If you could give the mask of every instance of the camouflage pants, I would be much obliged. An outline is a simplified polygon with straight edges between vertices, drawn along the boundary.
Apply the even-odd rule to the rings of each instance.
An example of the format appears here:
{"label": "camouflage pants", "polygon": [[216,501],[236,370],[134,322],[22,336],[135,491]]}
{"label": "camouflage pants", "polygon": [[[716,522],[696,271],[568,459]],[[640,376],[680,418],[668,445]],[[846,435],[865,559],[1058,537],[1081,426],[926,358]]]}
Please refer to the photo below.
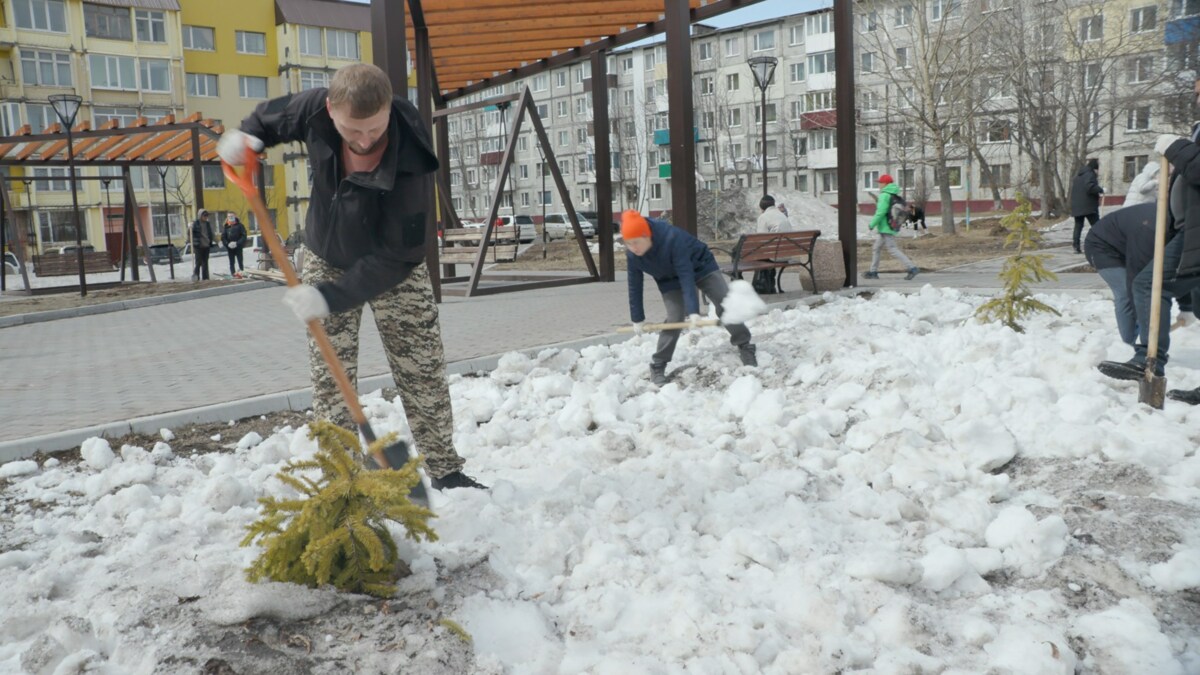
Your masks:
{"label": "camouflage pants", "polygon": [[[428,473],[439,478],[460,469],[464,463],[453,447],[453,419],[437,307],[433,299],[427,266],[422,262],[402,284],[369,301],[391,371],[399,392],[418,451],[423,453]],[[314,415],[350,429],[355,429],[347,408],[314,340],[310,336],[309,349],[314,394],[313,405]],[[357,363],[362,307],[331,315],[324,320],[324,327],[353,384],[357,387]],[[338,278],[342,273],[308,249],[304,258],[304,282],[313,285]]]}

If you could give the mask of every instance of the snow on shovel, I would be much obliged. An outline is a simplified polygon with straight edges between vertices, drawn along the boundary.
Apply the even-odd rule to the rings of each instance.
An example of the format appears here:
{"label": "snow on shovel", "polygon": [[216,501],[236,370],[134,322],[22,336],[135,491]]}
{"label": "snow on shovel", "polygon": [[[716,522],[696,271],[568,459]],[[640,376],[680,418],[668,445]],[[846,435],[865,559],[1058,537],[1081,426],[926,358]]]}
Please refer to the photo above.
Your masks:
{"label": "snow on shovel", "polygon": [[[249,148],[245,154],[246,160],[244,171],[241,175],[229,164],[222,160],[222,166],[225,176],[242,190],[256,216],[265,241],[272,257],[290,288],[299,285],[300,281],[290,261],[282,247],[282,240],[277,237],[273,222],[252,178],[256,172],[259,159],[257,154]],[[377,439],[362,409],[357,394],[320,321],[315,319],[307,321],[307,326],[342,394],[352,418],[368,445],[374,444]],[[399,468],[413,457],[411,450],[403,440],[398,440],[380,450],[376,449],[367,459],[368,466],[374,464],[376,468]],[[421,506],[429,508],[429,498],[423,482],[419,481],[412,489],[410,499]]]}
{"label": "snow on shovel", "polygon": [[[766,304],[757,294],[750,283],[744,280],[733,280],[729,286],[729,291],[724,300],[722,317],[718,318],[711,316],[696,323],[696,327],[743,324],[766,312]],[[642,325],[642,330],[646,332],[689,329],[693,325],[688,322],[673,322],[669,323],[647,323]],[[624,326],[617,329],[619,333],[634,332],[633,326]]]}

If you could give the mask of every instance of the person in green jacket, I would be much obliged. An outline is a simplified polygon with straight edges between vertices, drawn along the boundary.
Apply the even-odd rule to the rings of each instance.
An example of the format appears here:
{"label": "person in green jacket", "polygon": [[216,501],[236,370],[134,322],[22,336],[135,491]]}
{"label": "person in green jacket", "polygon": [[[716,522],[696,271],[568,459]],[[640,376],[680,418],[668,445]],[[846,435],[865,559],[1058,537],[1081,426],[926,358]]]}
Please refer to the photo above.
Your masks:
{"label": "person in green jacket", "polygon": [[884,174],[878,179],[881,189],[877,204],[877,209],[869,227],[876,231],[878,235],[873,247],[873,255],[870,270],[863,276],[868,279],[879,279],[878,270],[882,248],[886,246],[890,254],[906,266],[907,273],[905,279],[911,281],[920,271],[900,249],[896,241],[895,235],[901,225],[893,220],[892,205],[905,203],[898,187],[890,175]]}

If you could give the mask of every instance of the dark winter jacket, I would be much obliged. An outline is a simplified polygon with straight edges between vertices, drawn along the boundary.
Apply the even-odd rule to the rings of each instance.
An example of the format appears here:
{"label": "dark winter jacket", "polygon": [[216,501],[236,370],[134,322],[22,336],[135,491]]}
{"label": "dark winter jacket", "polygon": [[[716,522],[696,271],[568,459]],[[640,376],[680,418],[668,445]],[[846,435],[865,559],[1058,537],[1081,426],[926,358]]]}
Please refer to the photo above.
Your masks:
{"label": "dark winter jacket", "polygon": [[1100,197],[1104,192],[1098,182],[1096,171],[1088,164],[1084,164],[1073,178],[1070,196],[1072,217],[1080,217],[1099,213]]}
{"label": "dark winter jacket", "polygon": [[247,234],[245,229],[240,220],[236,220],[234,224],[226,227],[222,233],[221,238],[222,243],[228,247],[232,244],[237,244],[232,248],[242,248],[247,238]]}
{"label": "dark winter jacket", "polygon": [[[1183,190],[1183,214],[1172,212],[1173,229],[1180,229],[1184,237],[1183,252],[1177,272],[1177,277],[1188,277],[1200,275],[1200,146],[1194,141],[1180,139],[1171,145],[1164,155],[1173,166],[1178,177],[1177,184],[1171,188]],[[1198,129],[1193,129],[1193,139],[1197,137]]]}
{"label": "dark winter jacket", "polygon": [[643,301],[643,274],[651,275],[662,293],[674,290],[682,290],[686,315],[699,314],[698,280],[719,271],[718,265],[708,246],[683,230],[661,220],[648,218],[651,230],[651,248],[641,257],[627,251],[627,273],[631,321],[640,322],[645,320]]}
{"label": "dark winter jacket", "polygon": [[394,97],[387,148],[378,167],[372,172],[346,175],[342,165],[342,140],[326,109],[327,88],[316,88],[264,102],[242,122],[241,130],[260,138],[267,147],[298,140],[306,143],[313,174],[310,203],[305,226],[305,245],[319,257],[344,273],[335,281],[322,283],[318,287],[335,314],[358,306],[401,283],[425,257],[426,214],[432,206],[433,173],[438,167],[428,132],[413,105],[406,98]]}
{"label": "dark winter jacket", "polygon": [[190,229],[190,236],[192,245],[194,249],[205,249],[210,248],[216,239],[213,228],[210,222],[198,219],[192,222]]}
{"label": "dark winter jacket", "polygon": [[[1090,228],[1084,243],[1084,251],[1089,263],[1097,270],[1119,267],[1126,269],[1127,285],[1131,288],[1133,278],[1153,260],[1157,210],[1157,202],[1149,202],[1123,208],[1106,215]],[[1169,230],[1167,237],[1168,241],[1174,230]]]}

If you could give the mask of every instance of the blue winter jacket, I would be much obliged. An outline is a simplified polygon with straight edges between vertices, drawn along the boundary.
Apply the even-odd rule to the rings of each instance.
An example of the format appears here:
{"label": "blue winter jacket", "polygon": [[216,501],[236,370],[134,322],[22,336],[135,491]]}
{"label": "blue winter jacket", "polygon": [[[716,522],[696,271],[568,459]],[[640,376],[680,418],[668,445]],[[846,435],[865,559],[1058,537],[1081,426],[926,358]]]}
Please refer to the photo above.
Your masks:
{"label": "blue winter jacket", "polygon": [[643,301],[643,273],[653,277],[661,293],[681,289],[683,296],[686,315],[699,314],[699,300],[697,286],[699,280],[719,270],[718,264],[706,244],[684,231],[662,220],[648,218],[651,230],[652,247],[641,257],[627,251],[628,288],[631,320],[635,322],[645,321]]}

